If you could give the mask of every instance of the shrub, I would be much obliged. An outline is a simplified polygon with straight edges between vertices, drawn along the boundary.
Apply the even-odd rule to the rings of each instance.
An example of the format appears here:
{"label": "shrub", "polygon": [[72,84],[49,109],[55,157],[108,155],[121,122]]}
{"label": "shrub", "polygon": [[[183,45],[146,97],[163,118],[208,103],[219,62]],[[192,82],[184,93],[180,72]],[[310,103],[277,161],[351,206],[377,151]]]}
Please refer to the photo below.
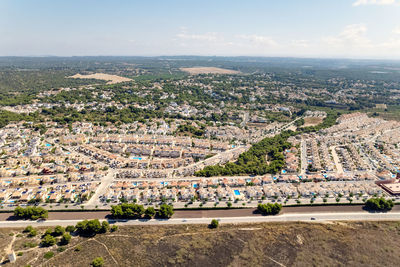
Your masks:
{"label": "shrub", "polygon": [[41,207],[28,207],[24,208],[17,206],[14,210],[14,215],[19,218],[26,219],[36,220],[39,219],[44,219],[48,218],[48,211]]}
{"label": "shrub", "polygon": [[54,246],[52,245],[56,244],[56,239],[52,236],[47,234],[47,235],[44,236],[41,242],[41,246],[45,247]]}
{"label": "shrub", "polygon": [[47,228],[44,234],[45,235],[51,235],[53,232],[53,230],[49,228],[48,230]]}
{"label": "shrub", "polygon": [[77,245],[74,250],[75,251],[77,252],[82,250],[82,246],[81,245]]}
{"label": "shrub", "polygon": [[392,209],[394,205],[393,201],[391,200],[386,200],[382,197],[380,198],[374,198],[368,199],[365,203],[365,207],[370,210],[379,211],[388,211]]}
{"label": "shrub", "polygon": [[91,262],[91,266],[96,267],[100,267],[104,265],[104,259],[102,257],[98,257],[96,258]]}
{"label": "shrub", "polygon": [[219,221],[215,219],[213,219],[210,224],[209,227],[210,228],[215,229],[216,227],[217,229],[219,225]]}
{"label": "shrub", "polygon": [[27,233],[34,229],[32,226],[28,226],[22,231],[26,233]]}
{"label": "shrub", "polygon": [[165,204],[161,204],[163,205],[160,205],[160,208],[158,212],[158,216],[161,218],[167,218],[167,219],[171,217],[174,213],[173,207],[169,205]]}
{"label": "shrub", "polygon": [[69,244],[69,243],[71,239],[71,235],[68,233],[64,233],[62,236],[60,243],[61,245],[65,245]]}
{"label": "shrub", "polygon": [[103,221],[101,225],[101,229],[100,231],[101,233],[105,233],[108,232],[109,228],[110,229],[109,223],[107,221]]}
{"label": "shrub", "polygon": [[19,252],[18,251],[17,256],[23,256],[23,252]]}
{"label": "shrub", "polygon": [[143,205],[128,203],[123,203],[115,206],[111,206],[111,213],[113,217],[118,218],[141,218],[145,212]]}
{"label": "shrub", "polygon": [[279,214],[282,208],[282,205],[277,203],[271,204],[272,203],[268,203],[266,204],[258,204],[257,209],[262,215],[274,215]]}
{"label": "shrub", "polygon": [[33,248],[37,246],[37,243],[31,242],[26,242],[25,244],[24,242],[24,247],[26,247]]}
{"label": "shrub", "polygon": [[33,229],[29,232],[28,237],[35,237],[37,234],[37,230],[35,229]]}
{"label": "shrub", "polygon": [[54,252],[50,251],[46,253],[45,252],[44,257],[45,259],[49,259],[53,257],[54,256]]}
{"label": "shrub", "polygon": [[151,218],[155,216],[156,214],[156,212],[154,208],[152,207],[148,207],[145,211],[145,215],[147,218]]}
{"label": "shrub", "polygon": [[97,219],[93,219],[95,220],[86,220],[77,223],[76,228],[78,232],[79,235],[84,236],[93,236],[101,232],[101,229],[102,227],[99,220]]}
{"label": "shrub", "polygon": [[60,236],[64,234],[65,233],[65,229],[61,226],[56,226],[53,232],[52,233],[53,236]]}
{"label": "shrub", "polygon": [[75,227],[76,226],[70,225],[68,226],[67,226],[65,230],[68,232],[70,232],[70,233],[75,231],[76,230]]}
{"label": "shrub", "polygon": [[117,225],[113,225],[111,228],[111,232],[114,232],[118,230],[118,226]]}

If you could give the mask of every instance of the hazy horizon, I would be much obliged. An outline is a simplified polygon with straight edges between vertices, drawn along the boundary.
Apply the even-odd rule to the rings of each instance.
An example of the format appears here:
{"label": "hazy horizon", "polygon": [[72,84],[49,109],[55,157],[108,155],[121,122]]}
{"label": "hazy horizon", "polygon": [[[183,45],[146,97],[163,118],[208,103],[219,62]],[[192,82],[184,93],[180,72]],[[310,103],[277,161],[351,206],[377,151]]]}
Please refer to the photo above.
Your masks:
{"label": "hazy horizon", "polygon": [[207,0],[201,2],[176,0],[166,1],[153,0],[144,2],[123,0],[117,1],[55,1],[43,0],[33,2],[26,0],[17,1],[3,0],[0,4],[1,13],[0,20],[0,56],[179,56],[183,55],[216,56],[288,57],[303,58],[383,59],[400,59],[400,0],[343,0],[333,1],[323,0],[297,1],[291,0],[283,2],[254,0],[247,2],[222,0],[218,2]]}

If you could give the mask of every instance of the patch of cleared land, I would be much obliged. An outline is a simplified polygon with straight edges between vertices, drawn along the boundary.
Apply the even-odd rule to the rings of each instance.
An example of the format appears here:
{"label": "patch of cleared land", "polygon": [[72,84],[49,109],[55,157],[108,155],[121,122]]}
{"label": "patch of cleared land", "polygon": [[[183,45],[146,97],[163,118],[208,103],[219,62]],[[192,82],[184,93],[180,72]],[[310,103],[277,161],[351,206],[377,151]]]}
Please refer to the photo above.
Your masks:
{"label": "patch of cleared land", "polygon": [[321,117],[306,117],[305,119],[304,117],[304,122],[305,122],[303,126],[304,127],[315,126],[323,122],[323,118]]}
{"label": "patch of cleared land", "polygon": [[386,109],[387,107],[387,105],[385,104],[377,104],[374,106],[378,109]]}
{"label": "patch of cleared land", "polygon": [[[398,266],[400,259],[400,222],[335,222],[322,224],[314,223],[278,223],[223,225],[216,229],[210,229],[205,225],[148,226],[120,227],[116,232],[103,234],[99,234],[92,238],[74,236],[69,244],[65,246],[60,251],[58,244],[48,248],[36,247],[32,248],[26,247],[26,242],[38,243],[45,229],[40,229],[37,237],[30,238],[20,229],[0,229],[0,248],[5,249],[8,243],[12,242],[12,247],[16,254],[23,251],[23,255],[18,256],[15,264],[5,263],[5,266],[24,266],[28,263],[32,266],[88,266],[93,259],[100,256],[105,260],[105,266],[259,266]],[[42,256],[48,251],[54,252],[54,257],[46,259]],[[14,233],[15,239],[9,236],[10,232]]]}
{"label": "patch of cleared land", "polygon": [[83,79],[92,79],[103,80],[107,81],[107,84],[116,84],[118,83],[132,81],[132,79],[115,75],[108,74],[102,73],[93,73],[95,74],[84,75],[80,74],[76,74],[72,76],[71,76],[67,78]]}
{"label": "patch of cleared land", "polygon": [[180,68],[181,71],[187,72],[193,75],[202,74],[236,74],[241,72],[233,70],[219,68],[215,67],[192,67],[190,68]]}

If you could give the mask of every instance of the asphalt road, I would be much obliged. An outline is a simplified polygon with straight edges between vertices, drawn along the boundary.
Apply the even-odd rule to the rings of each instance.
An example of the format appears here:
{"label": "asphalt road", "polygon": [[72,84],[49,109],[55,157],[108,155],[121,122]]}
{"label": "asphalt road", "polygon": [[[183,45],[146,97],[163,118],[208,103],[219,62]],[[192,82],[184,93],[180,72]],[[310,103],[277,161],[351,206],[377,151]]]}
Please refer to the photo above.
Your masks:
{"label": "asphalt road", "polygon": [[[346,220],[400,220],[400,206],[395,206],[391,212],[385,213],[371,213],[364,210],[362,205],[353,205],[349,206],[324,206],[284,207],[280,215],[274,216],[262,216],[256,213],[254,209],[199,210],[176,210],[172,219],[168,220],[129,220],[115,222],[120,225],[142,225],[147,224],[151,225],[158,224],[184,224],[182,223],[199,224],[207,223],[214,218],[219,219],[221,223],[279,222],[292,221],[323,221]],[[80,221],[86,219],[93,219],[108,220],[112,223],[116,221],[109,217],[110,213],[106,211],[87,211],[85,212],[49,212],[49,218],[45,221],[28,221],[16,220],[12,213],[0,213],[0,227],[25,227],[29,225],[42,226],[67,225],[75,224]]]}
{"label": "asphalt road", "polygon": [[[321,223],[329,221],[381,221],[400,220],[400,212],[378,213],[356,212],[342,212],[338,213],[300,213],[284,214],[276,216],[254,216],[232,217],[214,217],[221,223],[250,223],[273,222],[321,222]],[[209,224],[212,218],[173,218],[168,220],[161,219],[141,220],[124,220],[117,221],[109,220],[110,223],[118,225],[159,225],[194,224]],[[0,221],[0,228],[23,227],[30,225],[37,227],[43,226],[44,227],[59,225],[64,226],[73,225],[82,220],[57,220],[35,221]]]}

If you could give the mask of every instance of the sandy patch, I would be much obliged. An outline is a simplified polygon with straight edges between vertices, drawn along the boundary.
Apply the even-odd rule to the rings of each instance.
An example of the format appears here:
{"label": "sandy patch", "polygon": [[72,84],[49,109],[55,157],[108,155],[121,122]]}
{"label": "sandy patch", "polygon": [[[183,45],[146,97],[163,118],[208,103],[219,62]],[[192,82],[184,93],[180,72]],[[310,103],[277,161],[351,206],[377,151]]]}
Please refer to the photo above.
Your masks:
{"label": "sandy patch", "polygon": [[323,122],[323,118],[321,117],[306,117],[305,119],[304,117],[304,122],[305,122],[303,126],[304,127],[315,126]]}
{"label": "sandy patch", "polygon": [[241,72],[233,70],[219,68],[215,67],[193,67],[191,68],[180,68],[181,71],[187,72],[193,75],[202,74],[236,74]]}
{"label": "sandy patch", "polygon": [[297,129],[298,128],[294,125],[292,125],[285,130],[287,130],[296,131]]}
{"label": "sandy patch", "polygon": [[114,84],[124,82],[132,81],[132,79],[115,75],[100,73],[96,73],[88,75],[76,74],[67,78],[84,79],[94,79],[103,80],[107,81],[107,84]]}
{"label": "sandy patch", "polygon": [[380,109],[386,109],[387,107],[387,105],[385,104],[377,104],[376,103],[375,108]]}

